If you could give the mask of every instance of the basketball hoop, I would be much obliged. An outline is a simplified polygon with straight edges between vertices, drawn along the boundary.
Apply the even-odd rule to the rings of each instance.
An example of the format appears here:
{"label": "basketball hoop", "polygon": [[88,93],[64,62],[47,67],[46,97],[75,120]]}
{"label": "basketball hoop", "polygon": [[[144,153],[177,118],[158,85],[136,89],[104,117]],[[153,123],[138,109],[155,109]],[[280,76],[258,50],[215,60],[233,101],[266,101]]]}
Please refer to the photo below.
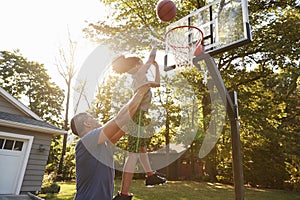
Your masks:
{"label": "basketball hoop", "polygon": [[174,58],[176,63],[176,67],[181,67],[191,65],[193,65],[192,60],[194,56],[197,56],[203,53],[203,39],[204,35],[202,31],[198,28],[194,26],[178,26],[173,28],[172,28],[165,34],[166,54],[170,53],[174,55]]}

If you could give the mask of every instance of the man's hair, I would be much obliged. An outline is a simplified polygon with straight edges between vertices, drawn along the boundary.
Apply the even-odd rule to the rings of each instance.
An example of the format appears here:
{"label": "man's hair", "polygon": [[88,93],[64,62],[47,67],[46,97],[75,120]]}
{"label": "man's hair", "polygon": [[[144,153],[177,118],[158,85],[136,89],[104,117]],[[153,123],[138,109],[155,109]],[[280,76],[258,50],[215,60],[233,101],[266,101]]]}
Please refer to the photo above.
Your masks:
{"label": "man's hair", "polygon": [[91,115],[87,114],[89,113],[84,112],[77,114],[71,119],[71,120],[70,124],[72,132],[76,135],[79,136],[79,135],[84,129],[84,123],[86,119]]}

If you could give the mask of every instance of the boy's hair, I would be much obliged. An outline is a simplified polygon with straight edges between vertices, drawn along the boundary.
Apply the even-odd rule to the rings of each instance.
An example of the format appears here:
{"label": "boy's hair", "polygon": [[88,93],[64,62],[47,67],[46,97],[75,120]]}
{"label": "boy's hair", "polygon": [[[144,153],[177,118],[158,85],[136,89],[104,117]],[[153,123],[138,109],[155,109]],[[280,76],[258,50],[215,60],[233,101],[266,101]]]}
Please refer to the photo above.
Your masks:
{"label": "boy's hair", "polygon": [[86,119],[91,115],[87,114],[89,113],[83,112],[82,113],[76,114],[71,120],[70,124],[72,132],[76,135],[79,136],[79,132],[80,134],[84,129],[84,123]]}
{"label": "boy's hair", "polygon": [[112,69],[117,73],[122,74],[127,72],[131,69],[135,67],[140,63],[143,61],[138,57],[132,56],[134,57],[127,57],[126,59],[124,55],[118,57],[112,61]]}

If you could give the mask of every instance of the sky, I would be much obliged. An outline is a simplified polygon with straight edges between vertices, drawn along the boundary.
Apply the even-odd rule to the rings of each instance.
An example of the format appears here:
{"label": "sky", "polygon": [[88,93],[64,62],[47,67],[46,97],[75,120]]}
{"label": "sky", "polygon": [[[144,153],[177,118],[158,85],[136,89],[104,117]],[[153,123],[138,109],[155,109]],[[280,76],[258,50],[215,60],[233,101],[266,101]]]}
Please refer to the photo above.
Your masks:
{"label": "sky", "polygon": [[[82,29],[86,27],[86,21],[91,22],[95,22],[102,18],[105,12],[104,7],[98,0],[2,0],[0,3],[0,51],[11,51],[19,49],[21,54],[30,61],[34,61],[43,64],[47,70],[48,74],[52,77],[52,81],[56,82],[62,89],[65,85],[59,73],[55,64],[55,60],[59,55],[59,49],[68,44],[68,30],[72,40],[78,42],[77,53],[78,56],[76,62],[81,70],[77,78],[82,78],[82,80],[89,80],[86,92],[90,102],[95,92],[96,83],[99,76],[103,76],[104,70],[97,66],[107,66],[111,58],[115,56],[113,52],[108,51],[105,46],[100,46],[91,43],[83,37]],[[181,93],[181,97],[190,96],[190,93],[185,94],[185,88],[190,84],[186,83],[184,87],[179,87],[184,89]],[[83,103],[76,112],[85,111],[87,103],[82,101]],[[157,54],[157,60],[163,63],[163,54]],[[70,101],[77,102],[75,93]]]}
{"label": "sky", "polygon": [[59,57],[59,49],[64,47],[68,42],[68,33],[70,31],[71,39],[78,42],[77,51],[78,56],[76,62],[79,66],[83,62],[88,55],[92,52],[96,45],[85,39],[82,30],[87,25],[86,21],[91,22],[95,22],[103,16],[103,10],[104,6],[97,0],[4,0],[0,2],[0,51],[11,51],[19,49],[21,54],[30,61],[35,61],[44,65],[48,73],[53,79],[51,80],[60,84],[62,79],[58,73],[55,63],[55,59]]}
{"label": "sky", "polygon": [[[75,65],[78,73],[76,77],[76,83],[73,88],[77,87],[77,83],[80,78],[84,79],[88,78],[91,85],[95,86],[97,82],[97,76],[103,77],[104,72],[99,70],[98,65],[106,66],[108,56],[102,59],[98,59],[107,51],[102,49],[106,47],[99,48],[99,44],[94,44],[84,37],[83,28],[87,27],[88,22],[96,22],[104,17],[109,11],[99,0],[2,0],[0,3],[0,51],[8,51],[19,50],[23,57],[30,61],[34,61],[44,65],[51,78],[51,81],[56,83],[60,88],[66,90],[66,85],[62,77],[59,73],[56,64],[56,60],[60,58],[58,50],[62,48],[68,50],[67,46],[69,37],[67,32],[69,32],[72,40],[78,43],[76,51]],[[94,87],[89,87],[89,96],[92,98],[95,91]],[[81,70],[82,68],[87,69],[93,74],[84,73],[88,70]],[[99,63],[100,60],[106,63]],[[85,110],[84,105],[81,110]],[[161,56],[160,60],[164,60]]]}

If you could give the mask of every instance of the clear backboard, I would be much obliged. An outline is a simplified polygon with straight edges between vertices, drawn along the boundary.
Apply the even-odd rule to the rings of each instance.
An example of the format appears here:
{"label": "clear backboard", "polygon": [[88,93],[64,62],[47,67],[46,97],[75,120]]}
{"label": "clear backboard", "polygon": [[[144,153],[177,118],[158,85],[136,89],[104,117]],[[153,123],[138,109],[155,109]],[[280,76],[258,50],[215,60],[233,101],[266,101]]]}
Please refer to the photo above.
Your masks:
{"label": "clear backboard", "polygon": [[[176,27],[193,27],[183,33],[178,33],[182,39],[187,40],[183,43],[189,44],[193,43],[195,38],[193,31],[199,29],[200,29],[203,34],[203,39],[202,44],[204,44],[204,52],[212,56],[238,47],[244,45],[252,40],[250,26],[248,20],[248,9],[247,0],[217,0],[193,12],[179,20],[167,26],[166,33],[168,33]],[[169,41],[166,34],[166,43],[165,71],[174,68],[177,63],[173,58],[179,55],[174,55],[174,50],[172,45],[167,45]],[[194,52],[191,51],[189,61],[194,57]]]}

